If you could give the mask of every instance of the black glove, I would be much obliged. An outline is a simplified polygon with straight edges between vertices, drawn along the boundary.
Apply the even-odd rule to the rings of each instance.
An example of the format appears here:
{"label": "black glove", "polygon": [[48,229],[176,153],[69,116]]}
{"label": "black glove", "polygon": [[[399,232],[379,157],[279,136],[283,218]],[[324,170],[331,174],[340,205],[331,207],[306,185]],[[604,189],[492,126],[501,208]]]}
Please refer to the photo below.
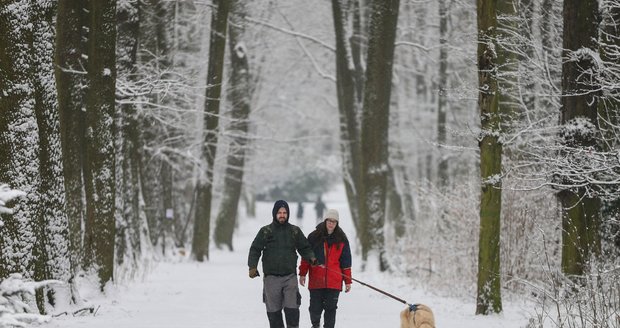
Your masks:
{"label": "black glove", "polygon": [[315,266],[319,265],[319,263],[317,259],[315,258],[311,258],[310,260],[310,264],[311,266]]}
{"label": "black glove", "polygon": [[250,278],[254,278],[260,276],[258,271],[257,268],[250,268],[249,271],[249,276]]}

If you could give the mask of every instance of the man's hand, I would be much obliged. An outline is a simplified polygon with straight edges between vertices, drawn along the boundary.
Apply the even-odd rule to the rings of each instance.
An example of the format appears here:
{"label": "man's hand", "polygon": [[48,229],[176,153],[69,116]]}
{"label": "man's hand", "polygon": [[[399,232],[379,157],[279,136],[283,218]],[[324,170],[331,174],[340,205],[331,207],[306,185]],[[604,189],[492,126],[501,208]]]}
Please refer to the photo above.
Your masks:
{"label": "man's hand", "polygon": [[257,268],[250,268],[249,271],[249,276],[250,278],[254,278],[260,276],[258,271]]}
{"label": "man's hand", "polygon": [[301,286],[305,286],[306,278],[306,276],[299,276],[299,282]]}
{"label": "man's hand", "polygon": [[346,293],[350,292],[351,288],[351,284],[346,284],[345,287],[345,293]]}

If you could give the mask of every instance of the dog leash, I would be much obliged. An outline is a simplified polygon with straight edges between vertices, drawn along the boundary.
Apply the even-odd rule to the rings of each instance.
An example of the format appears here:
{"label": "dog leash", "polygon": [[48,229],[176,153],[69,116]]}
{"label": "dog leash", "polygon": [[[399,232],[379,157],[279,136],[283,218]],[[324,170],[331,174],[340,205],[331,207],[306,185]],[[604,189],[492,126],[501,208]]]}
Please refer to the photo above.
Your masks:
{"label": "dog leash", "polygon": [[409,306],[409,310],[412,311],[416,311],[418,304],[411,304],[402,299],[391,294],[385,291],[364,282],[351,277],[346,275],[340,271],[337,271],[329,268],[324,265],[321,264],[320,267],[324,268],[329,271],[340,274],[342,276],[346,278],[348,278],[364,286],[372,289],[399,302]]}

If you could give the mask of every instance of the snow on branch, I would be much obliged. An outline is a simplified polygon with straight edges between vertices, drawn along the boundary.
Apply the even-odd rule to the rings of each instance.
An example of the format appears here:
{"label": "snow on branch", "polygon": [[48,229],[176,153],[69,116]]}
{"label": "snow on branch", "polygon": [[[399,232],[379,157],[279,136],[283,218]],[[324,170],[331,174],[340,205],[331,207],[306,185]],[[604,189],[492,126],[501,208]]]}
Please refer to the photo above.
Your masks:
{"label": "snow on branch", "polygon": [[[8,185],[4,184],[0,184],[0,214],[12,214],[12,209],[5,207],[7,202],[15,198],[26,195],[24,192],[16,190],[12,190]],[[3,223],[0,219],[0,227],[3,227]]]}
{"label": "snow on branch", "polygon": [[19,273],[14,273],[7,278],[0,282],[0,327],[27,327],[34,323],[41,324],[49,321],[51,317],[38,314],[37,311],[33,311],[23,300],[30,296],[34,295],[36,290],[43,287],[58,284],[62,284],[62,282],[54,280],[49,280],[37,282],[26,280]]}
{"label": "snow on branch", "polygon": [[265,26],[280,32],[287,34],[310,41],[330,51],[335,52],[335,48],[327,43],[309,35],[290,30],[276,26],[267,22],[264,22],[257,19],[252,18],[248,16],[245,16],[244,19],[252,23],[259,25]]}

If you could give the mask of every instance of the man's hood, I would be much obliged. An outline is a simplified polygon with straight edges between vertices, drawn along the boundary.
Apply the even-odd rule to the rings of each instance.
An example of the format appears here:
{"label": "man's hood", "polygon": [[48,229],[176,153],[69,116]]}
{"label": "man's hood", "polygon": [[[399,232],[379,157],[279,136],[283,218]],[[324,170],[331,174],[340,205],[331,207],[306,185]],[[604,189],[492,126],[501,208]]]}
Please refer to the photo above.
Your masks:
{"label": "man's hood", "polygon": [[277,212],[278,212],[280,208],[284,207],[286,209],[287,213],[287,216],[286,221],[287,223],[290,216],[290,213],[289,206],[287,202],[283,200],[277,200],[274,205],[272,212],[272,218],[274,222],[278,222],[277,219]]}

